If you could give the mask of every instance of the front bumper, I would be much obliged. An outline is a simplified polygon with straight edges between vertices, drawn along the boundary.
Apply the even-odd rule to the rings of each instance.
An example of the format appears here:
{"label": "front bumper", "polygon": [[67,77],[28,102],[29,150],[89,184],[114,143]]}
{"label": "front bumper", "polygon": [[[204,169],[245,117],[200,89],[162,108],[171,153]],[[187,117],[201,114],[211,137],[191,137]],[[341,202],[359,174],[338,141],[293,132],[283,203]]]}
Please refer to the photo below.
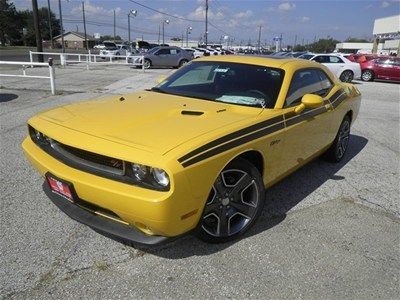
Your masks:
{"label": "front bumper", "polygon": [[185,175],[181,173],[175,174],[174,179],[178,188],[171,187],[169,191],[164,192],[152,190],[119,182],[91,174],[68,166],[46,153],[27,136],[22,145],[27,158],[43,177],[48,172],[72,185],[79,200],[83,199],[89,203],[111,212],[117,216],[130,230],[139,230],[145,234],[151,236],[173,237],[181,235],[196,227],[200,217],[201,208],[205,204],[198,198],[191,197]]}
{"label": "front bumper", "polygon": [[150,246],[163,244],[173,239],[161,236],[153,236],[147,235],[136,229],[130,226],[119,223],[105,218],[89,211],[81,207],[77,204],[75,204],[52,192],[46,181],[43,185],[44,192],[57,207],[71,218],[79,222],[88,226],[101,233],[111,235],[112,237],[132,242],[139,245]]}

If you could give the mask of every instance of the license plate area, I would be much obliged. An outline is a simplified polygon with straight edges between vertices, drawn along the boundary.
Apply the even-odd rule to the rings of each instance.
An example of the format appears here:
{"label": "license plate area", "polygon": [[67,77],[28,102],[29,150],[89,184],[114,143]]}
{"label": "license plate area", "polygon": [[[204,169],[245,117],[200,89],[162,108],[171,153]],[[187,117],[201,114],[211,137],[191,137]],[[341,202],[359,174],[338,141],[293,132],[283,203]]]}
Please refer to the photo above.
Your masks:
{"label": "license plate area", "polygon": [[49,173],[48,172],[45,176],[48,184],[52,192],[56,194],[73,203],[75,198],[75,193],[73,187],[74,186],[70,183],[60,179],[53,175]]}

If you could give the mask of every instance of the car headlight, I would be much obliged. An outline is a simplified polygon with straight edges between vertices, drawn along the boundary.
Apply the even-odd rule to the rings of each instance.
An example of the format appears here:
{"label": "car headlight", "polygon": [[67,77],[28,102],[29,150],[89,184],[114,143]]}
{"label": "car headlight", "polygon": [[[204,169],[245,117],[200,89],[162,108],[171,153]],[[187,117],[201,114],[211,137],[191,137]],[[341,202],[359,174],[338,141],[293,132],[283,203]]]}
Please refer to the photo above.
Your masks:
{"label": "car headlight", "polygon": [[169,187],[170,181],[168,174],[163,170],[158,168],[154,168],[144,165],[136,163],[131,163],[130,171],[127,172],[127,175],[131,177],[136,181],[138,185],[164,190]]}
{"label": "car headlight", "polygon": [[169,184],[169,177],[167,173],[164,170],[156,168],[153,168],[152,171],[153,177],[158,184],[164,187],[167,187]]}

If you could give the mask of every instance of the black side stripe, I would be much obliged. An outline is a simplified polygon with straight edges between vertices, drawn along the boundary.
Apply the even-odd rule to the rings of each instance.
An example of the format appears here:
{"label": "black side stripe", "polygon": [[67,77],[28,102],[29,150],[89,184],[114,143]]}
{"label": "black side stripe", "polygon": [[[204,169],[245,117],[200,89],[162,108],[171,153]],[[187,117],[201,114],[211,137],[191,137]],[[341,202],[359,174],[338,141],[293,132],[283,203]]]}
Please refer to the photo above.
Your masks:
{"label": "black side stripe", "polygon": [[276,117],[275,117],[259,123],[250,126],[224,136],[206,144],[192,151],[177,160],[181,163],[205,151],[237,138],[242,136],[272,125],[279,122],[283,122],[283,116],[281,115]]}
{"label": "black side stripe", "polygon": [[345,92],[333,102],[332,103],[332,107],[335,108],[342,102],[347,98],[347,94]]}
{"label": "black side stripe", "polygon": [[281,122],[274,125],[235,140],[212,149],[197,156],[189,160],[182,163],[182,167],[186,167],[221,153],[251,141],[272,133],[285,128],[284,124],[285,123]]}
{"label": "black side stripe", "polygon": [[292,118],[288,119],[285,118],[286,127],[288,127],[301,122],[308,119],[312,118],[327,111],[326,107],[324,106],[322,106],[316,109],[310,110],[302,114]]}
{"label": "black side stripe", "polygon": [[334,101],[344,92],[343,89],[340,89],[334,93],[329,99],[330,102],[333,102]]}

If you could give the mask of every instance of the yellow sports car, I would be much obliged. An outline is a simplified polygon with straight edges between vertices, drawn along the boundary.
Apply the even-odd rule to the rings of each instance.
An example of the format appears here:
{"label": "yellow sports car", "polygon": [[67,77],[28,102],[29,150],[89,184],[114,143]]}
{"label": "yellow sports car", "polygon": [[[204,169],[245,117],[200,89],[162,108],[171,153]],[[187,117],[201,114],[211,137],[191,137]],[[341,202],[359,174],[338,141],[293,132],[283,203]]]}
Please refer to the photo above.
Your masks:
{"label": "yellow sports car", "polygon": [[72,218],[114,238],[139,244],[154,245],[192,231],[205,241],[224,242],[238,237],[252,226],[261,212],[265,201],[264,190],[322,153],[333,162],[340,161],[345,154],[350,136],[350,127],[359,112],[361,94],[352,84],[342,83],[323,65],[305,60],[239,56],[213,56],[192,61],[150,90],[67,105],[41,113],[28,121],[29,135],[22,144],[26,156],[45,179],[43,187],[52,202]]}

